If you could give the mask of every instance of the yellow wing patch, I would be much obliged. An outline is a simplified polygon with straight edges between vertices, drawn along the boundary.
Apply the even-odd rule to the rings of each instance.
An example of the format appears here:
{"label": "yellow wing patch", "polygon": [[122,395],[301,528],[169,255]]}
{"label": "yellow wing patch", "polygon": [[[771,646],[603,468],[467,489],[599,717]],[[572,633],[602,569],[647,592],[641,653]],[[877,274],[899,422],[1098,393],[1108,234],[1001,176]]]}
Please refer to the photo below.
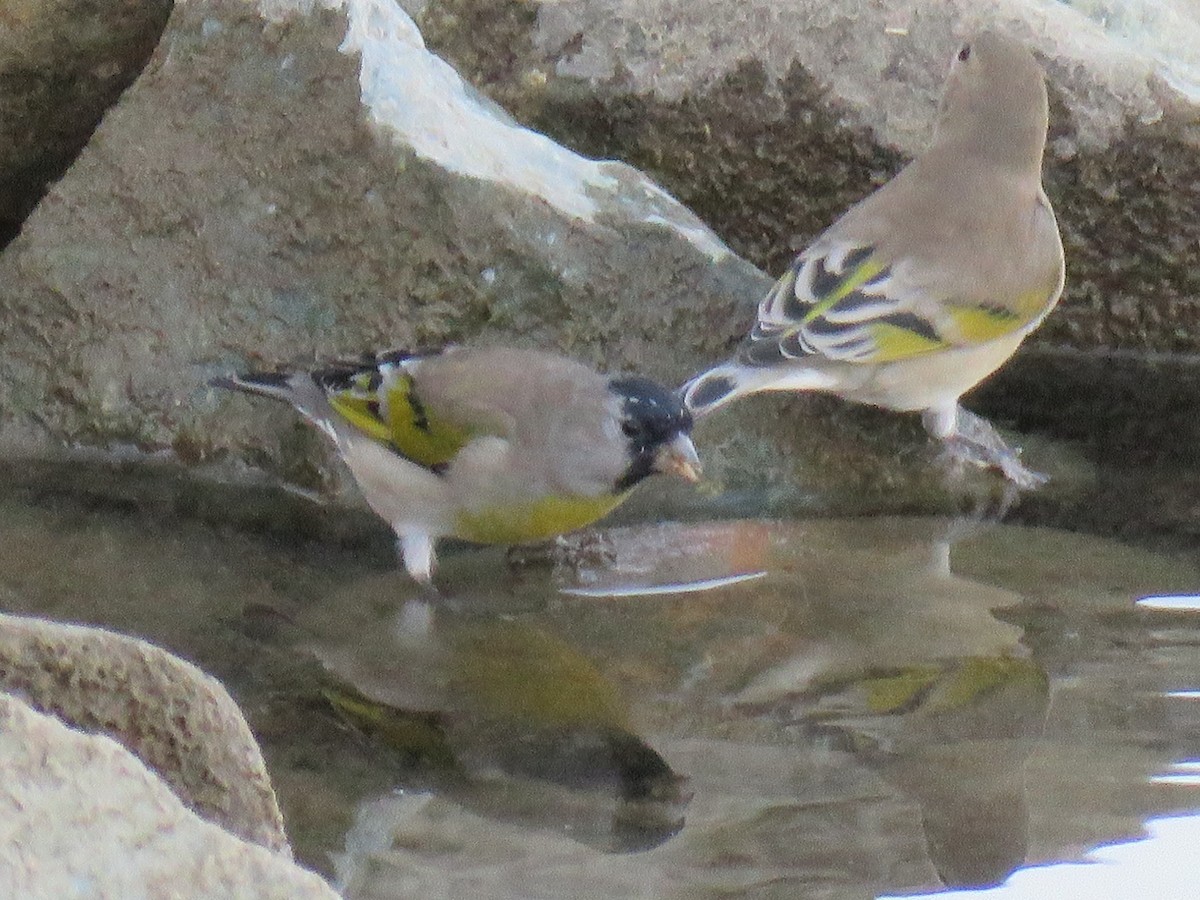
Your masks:
{"label": "yellow wing patch", "polygon": [[820,296],[819,302],[813,305],[801,320],[801,324],[807,324],[824,315],[861,286],[883,272],[886,267],[875,260],[869,259],[855,267],[832,286],[828,293]]}
{"label": "yellow wing patch", "polygon": [[1004,308],[969,306],[949,306],[948,311],[961,342],[979,343],[998,338],[1008,334],[1025,324],[1025,319],[1014,311]]}
{"label": "yellow wing patch", "polygon": [[386,443],[390,441],[390,428],[377,416],[377,404],[371,398],[349,391],[344,391],[327,395],[330,405],[345,420],[375,440]]}
{"label": "yellow wing patch", "polygon": [[875,349],[869,360],[873,363],[890,362],[900,360],[945,347],[946,342],[935,336],[925,333],[921,333],[904,326],[881,320],[867,326]]}
{"label": "yellow wing patch", "polygon": [[386,439],[404,456],[426,466],[443,465],[450,462],[472,436],[468,430],[445,422],[426,408],[414,393],[412,376],[400,375],[387,388],[388,423],[385,427]]}
{"label": "yellow wing patch", "polygon": [[1015,309],[997,306],[947,304],[945,308],[948,318],[939,322],[937,328],[925,319],[909,313],[895,313],[881,318],[867,325],[875,350],[869,357],[871,363],[890,362],[949,347],[981,344],[1006,336],[1027,326],[1033,317],[1018,311],[1032,308],[1040,310],[1045,304],[1045,292],[1036,291],[1018,297]]}
{"label": "yellow wing patch", "polygon": [[[349,387],[328,392],[328,400],[333,409],[347,422],[374,440],[388,445],[405,457],[421,465],[432,467],[448,464],[473,435],[467,430],[449,423],[428,411],[415,394],[412,377],[402,373],[381,387],[378,373],[365,371],[354,377]],[[381,403],[380,391],[386,392],[386,401]]]}
{"label": "yellow wing patch", "polygon": [[866,703],[871,712],[882,714],[890,714],[902,711],[912,705],[922,693],[928,689],[937,679],[940,671],[935,667],[918,667],[906,668],[898,673],[865,679],[861,684],[866,694]]}
{"label": "yellow wing patch", "polygon": [[355,728],[374,737],[392,750],[404,753],[411,761],[438,768],[454,768],[457,764],[457,759],[447,740],[445,731],[434,714],[412,711],[386,705],[368,698],[351,688],[331,687],[322,690],[322,694],[330,705]]}

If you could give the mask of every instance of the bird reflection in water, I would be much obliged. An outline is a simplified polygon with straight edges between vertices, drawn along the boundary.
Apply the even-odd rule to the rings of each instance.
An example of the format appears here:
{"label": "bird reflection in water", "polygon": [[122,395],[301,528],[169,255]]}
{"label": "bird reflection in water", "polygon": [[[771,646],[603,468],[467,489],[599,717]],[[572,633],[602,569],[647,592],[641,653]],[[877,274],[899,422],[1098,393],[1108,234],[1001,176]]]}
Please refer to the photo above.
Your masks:
{"label": "bird reflection in water", "polygon": [[409,659],[408,677],[389,680],[392,690],[382,689],[380,675],[367,675],[351,656],[327,655],[327,663],[357,675],[364,689],[344,683],[326,688],[323,695],[340,718],[378,751],[380,758],[396,768],[397,785],[419,785],[486,819],[529,828],[549,829],[606,852],[635,852],[661,845],[684,827],[683,811],[690,799],[686,777],[675,772],[664,758],[629,728],[626,708],[614,688],[576,649],[541,629],[523,624],[439,610],[425,645],[398,648]]}

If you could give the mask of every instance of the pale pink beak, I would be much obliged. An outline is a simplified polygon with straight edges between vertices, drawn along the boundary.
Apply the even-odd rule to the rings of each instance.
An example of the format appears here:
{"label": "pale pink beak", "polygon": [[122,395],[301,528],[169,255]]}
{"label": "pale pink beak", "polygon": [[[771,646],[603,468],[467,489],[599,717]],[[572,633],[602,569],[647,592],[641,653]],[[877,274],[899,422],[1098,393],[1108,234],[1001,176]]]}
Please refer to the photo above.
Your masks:
{"label": "pale pink beak", "polygon": [[693,443],[687,435],[679,434],[671,441],[660,448],[656,455],[654,469],[659,472],[676,475],[691,483],[696,483],[701,479],[702,465]]}

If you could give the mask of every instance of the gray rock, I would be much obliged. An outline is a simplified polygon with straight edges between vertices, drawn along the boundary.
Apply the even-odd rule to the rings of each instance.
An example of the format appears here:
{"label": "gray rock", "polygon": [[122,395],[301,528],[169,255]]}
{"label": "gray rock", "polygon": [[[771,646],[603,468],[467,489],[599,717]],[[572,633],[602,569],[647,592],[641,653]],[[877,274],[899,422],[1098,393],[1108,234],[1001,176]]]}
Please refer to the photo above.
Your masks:
{"label": "gray rock", "polygon": [[[257,744],[234,701],[219,683],[191,665],[145,642],[96,628],[65,625],[37,619],[0,615],[0,689],[18,696],[38,710],[50,713],[77,729],[110,736],[155,772],[191,810],[239,837],[291,857],[281,815]],[[6,768],[2,781],[11,782],[12,776]]]}
{"label": "gray rock", "polygon": [[[692,306],[709,309],[764,288],[763,276],[734,256],[689,212],[627,165],[588,161],[515,124],[421,47],[419,34],[401,10],[381,0],[354,0],[341,9],[298,13],[304,3],[245,4],[215,0],[177,8],[149,69],[113,109],[81,158],[40,207],[0,263],[9,290],[0,304],[4,425],[8,431],[103,445],[126,441],[144,448],[172,447],[191,460],[222,446],[275,444],[284,413],[262,425],[262,407],[219,401],[204,383],[211,375],[244,365],[267,365],[390,345],[425,345],[480,336],[553,346],[611,368],[632,367],[678,379],[692,367],[685,344],[662,341],[664,330]],[[294,455],[311,458],[307,443]]]}
{"label": "gray rock", "polygon": [[[731,6],[716,0],[581,0],[573,3],[479,3],[476,0],[430,0],[417,17],[431,46],[515,114],[583,154],[616,155],[642,168],[707,221],[739,254],[777,275],[798,250],[848,206],[886,180],[929,140],[937,99],[952,48],[962,36],[983,25],[1003,28],[1033,46],[1046,64],[1053,108],[1045,182],[1058,212],[1068,253],[1067,289],[1060,305],[1024,349],[967,404],[1006,422],[1110,449],[1115,435],[1122,450],[1103,454],[1115,460],[1122,479],[1132,463],[1174,456],[1183,443],[1173,423],[1200,418],[1200,400],[1171,377],[1185,359],[1164,366],[1163,354],[1192,354],[1200,347],[1200,10],[1194,0],[756,0]],[[783,413],[794,429],[822,431],[827,443],[804,433],[765,444],[739,437],[762,427],[750,421],[752,409],[734,409],[701,435],[737,483],[780,461],[778,450],[803,461],[793,474],[813,487],[814,503],[847,506],[857,498],[830,490],[858,472],[861,491],[887,499],[908,494],[905,465],[880,466],[853,435],[883,427],[877,445],[912,447],[903,426],[868,415],[796,400]],[[732,309],[709,310],[711,334],[698,349],[709,357],[722,351],[747,325]],[[1037,447],[1030,464],[1052,472],[1056,502],[1078,492],[1064,490],[1063,479],[1091,480],[1078,466]],[[779,415],[779,400],[753,400],[739,406]]]}
{"label": "gray rock", "polygon": [[151,771],[119,744],[103,736],[82,734],[8,696],[0,693],[0,809],[6,828],[6,839],[0,843],[0,887],[6,897],[39,898],[83,896],[104,900],[133,897],[174,897],[183,900],[225,900],[259,898],[335,900],[337,896],[321,878],[261,846],[244,842],[190,812]]}
{"label": "gray rock", "polygon": [[[198,0],[176,9],[149,68],[112,110],[81,157],[41,204],[0,260],[0,445],[35,457],[57,443],[170,451],[187,465],[232,456],[305,488],[334,492],[346,483],[324,443],[286,410],[208,390],[207,379],[235,368],[306,362],[376,347],[494,340],[558,349],[610,370],[635,369],[674,383],[727,352],[769,281],[731,251],[701,221],[711,222],[739,253],[772,271],[851,202],[888,177],[925,140],[953,35],[988,17],[1027,37],[1045,52],[1056,95],[1056,158],[1049,168],[1071,247],[1071,294],[1040,334],[1048,342],[1187,346],[1193,267],[1179,263],[1200,217],[1186,215],[1196,195],[1170,186],[1187,182],[1193,108],[1147,56],[1075,27],[1080,15],[1065,7],[1038,19],[1031,4],[894,2],[864,10],[854,3],[740,4],[734,14],[711,3],[480,3],[464,0],[410,3],[433,46],[520,119],[590,156],[623,158],[649,172],[699,214],[699,218],[632,167],[578,156],[516,122],[426,49],[410,17],[385,0],[350,0],[327,9],[296,0]],[[946,484],[913,418],[854,408],[823,398],[755,398],[706,424],[701,434],[714,490],[754,491],[754,508],[947,509],[965,486]],[[1029,460],[1056,477],[1051,490],[1070,493],[1091,474],[1067,454],[1052,449]],[[1137,203],[1111,204],[1131,178],[1144,186]],[[1132,331],[1113,312],[1135,304]],[[1173,183],[1151,176],[1174,166]]]}
{"label": "gray rock", "polygon": [[[333,10],[277,0],[259,6],[207,0],[176,8],[149,68],[110,112],[82,156],[37,209],[0,261],[0,444],[23,456],[45,455],[55,443],[170,451],[185,463],[203,462],[227,450],[302,487],[332,489],[344,482],[325,445],[286,410],[217,395],[205,385],[212,375],[241,367],[305,361],[382,346],[489,340],[556,348],[610,370],[633,369],[676,383],[722,352],[769,281],[730,251],[690,212],[625,163],[591,162],[520,126],[423,48],[415,27],[399,8],[382,0],[353,0]],[[860,428],[828,437],[824,428],[791,437],[795,419],[781,423],[759,404],[711,429],[715,484],[786,484],[797,471],[816,501],[850,503],[865,481],[871,500],[940,488],[939,476],[894,461],[895,435],[916,433],[910,423],[884,418],[884,431]]]}
{"label": "gray rock", "polygon": [[893,0],[864,6],[855,0],[750,0],[731,9],[719,0],[583,0],[571,3],[481,3],[474,0],[430,0],[418,16],[431,46],[524,119],[585,154],[617,155],[641,167],[692,208],[738,251],[773,273],[849,204],[891,176],[904,158],[920,151],[928,141],[948,60],[960,39],[982,26],[1002,28],[1029,43],[1044,59],[1054,107],[1046,184],[1059,212],[1068,251],[1069,277],[1064,303],[1038,334],[1042,343],[1191,351],[1200,346],[1200,275],[1192,263],[1200,249],[1200,127],[1200,23],[1195,1],[1042,3],[1034,0]]}
{"label": "gray rock", "polygon": [[134,4],[105,0],[21,0],[6,3],[0,27],[0,120],[5,124],[0,139],[0,245],[8,242],[42,195],[48,182],[60,176],[80,150],[105,111],[141,70],[157,41],[172,7],[170,0],[154,0]]}

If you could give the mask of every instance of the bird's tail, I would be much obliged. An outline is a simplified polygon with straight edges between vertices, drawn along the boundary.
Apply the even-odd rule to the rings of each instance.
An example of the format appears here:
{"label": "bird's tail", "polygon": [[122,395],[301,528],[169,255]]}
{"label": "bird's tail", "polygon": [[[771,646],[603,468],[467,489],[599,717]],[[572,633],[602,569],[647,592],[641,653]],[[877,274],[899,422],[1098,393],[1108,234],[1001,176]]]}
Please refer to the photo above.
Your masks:
{"label": "bird's tail", "polygon": [[738,397],[766,389],[768,384],[777,377],[767,370],[749,368],[732,361],[717,366],[694,377],[679,389],[684,403],[694,417],[704,416]]}
{"label": "bird's tail", "polygon": [[252,372],[230,376],[220,376],[211,379],[208,383],[213,387],[265,396],[291,403],[293,399],[294,389],[291,382],[297,377],[295,373],[281,372]]}
{"label": "bird's tail", "polygon": [[324,391],[308,372],[252,372],[230,376],[222,376],[211,379],[208,383],[214,387],[264,396],[289,403],[308,419],[337,440],[336,428],[339,418],[331,407]]}
{"label": "bird's tail", "polygon": [[680,387],[683,402],[695,417],[701,417],[737,398],[764,391],[819,391],[832,389],[837,384],[831,374],[814,367],[797,366],[779,367],[754,367],[730,360],[698,375]]}

